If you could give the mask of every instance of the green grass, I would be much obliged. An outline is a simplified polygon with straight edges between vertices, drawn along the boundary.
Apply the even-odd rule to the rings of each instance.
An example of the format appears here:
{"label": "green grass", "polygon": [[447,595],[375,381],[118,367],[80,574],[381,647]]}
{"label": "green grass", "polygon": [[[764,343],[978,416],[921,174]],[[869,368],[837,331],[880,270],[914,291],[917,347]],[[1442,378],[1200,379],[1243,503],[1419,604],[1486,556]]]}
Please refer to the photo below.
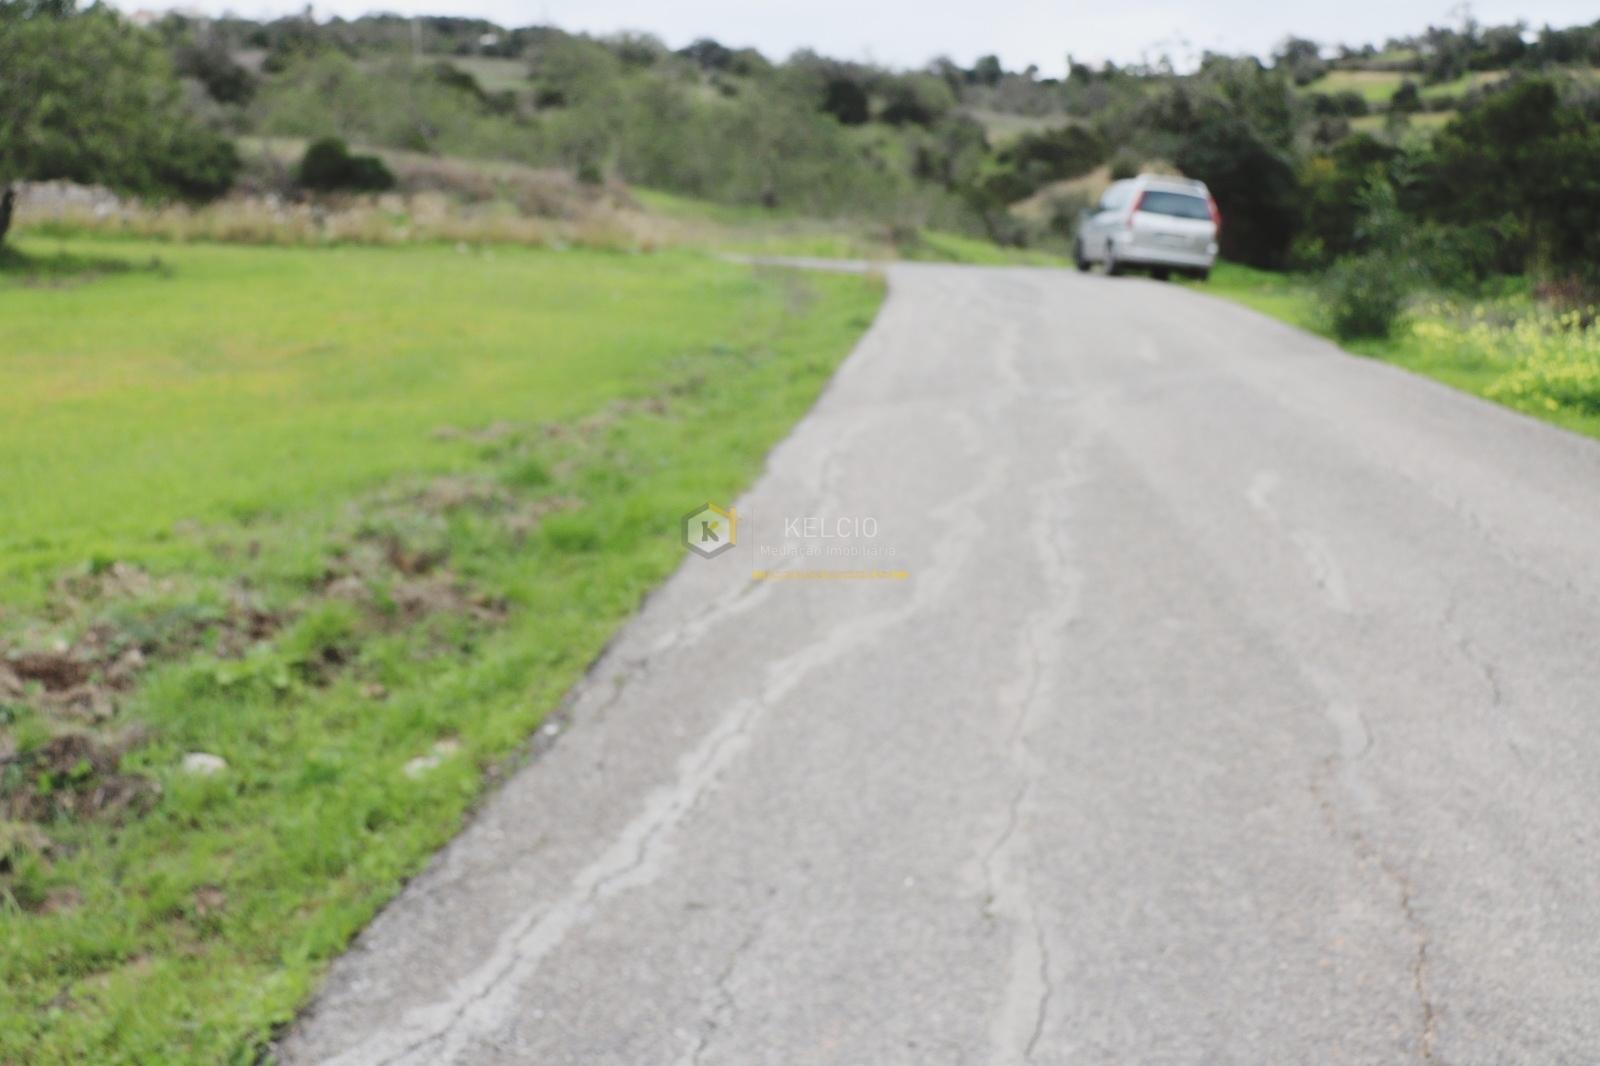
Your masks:
{"label": "green grass", "polygon": [[770,210],[756,206],[715,204],[656,190],[634,189],[633,194],[646,209],[684,227],[679,239],[700,247],[739,254],[889,261],[901,259],[986,265],[1063,265],[1069,261],[1066,256],[1035,249],[1004,248],[985,240],[937,230],[921,230],[897,242],[887,225],[854,219],[816,219],[780,209]]}
{"label": "green grass", "polygon": [[1072,124],[1077,120],[1065,114],[1035,116],[989,110],[978,108],[965,109],[965,114],[981,124],[992,143],[999,145],[1013,140],[1026,133],[1040,132],[1060,128]]}
{"label": "green grass", "polygon": [[1407,48],[1395,48],[1382,51],[1365,61],[1375,66],[1382,65],[1399,65],[1414,64],[1418,62],[1420,58],[1419,54],[1415,49]]}
{"label": "green grass", "polygon": [[[170,266],[168,273],[138,272],[107,282],[47,291],[0,288],[7,340],[3,356],[7,386],[0,399],[0,552],[10,572],[169,546],[174,524],[267,516],[323,505],[397,474],[449,470],[471,461],[429,438],[435,426],[512,419],[532,422],[572,418],[629,389],[645,388],[659,369],[644,352],[688,350],[707,342],[708,317],[729,312],[745,281],[727,268],[687,252],[661,258],[581,253],[535,253],[514,248],[459,252],[436,246],[409,247],[382,254],[356,247],[266,252],[228,246],[188,246],[77,241],[62,246],[72,254],[137,264],[154,258]],[[52,242],[24,241],[21,248],[42,258],[52,255]]]}
{"label": "green grass", "polygon": [[1302,92],[1332,94],[1350,91],[1356,92],[1371,105],[1385,105],[1408,77],[1403,73],[1391,71],[1365,70],[1334,70],[1302,87]]}
{"label": "green grass", "polygon": [[[1456,117],[1457,112],[1449,110],[1433,112],[1417,112],[1405,116],[1405,126],[1422,134],[1430,134],[1442,128]],[[1350,124],[1353,130],[1369,133],[1380,133],[1386,129],[1389,116],[1386,112],[1361,116],[1351,119]]]}
{"label": "green grass", "polygon": [[[160,258],[164,270],[90,274],[55,287],[0,273],[4,418],[0,422],[3,634],[18,646],[129,640],[151,655],[110,722],[93,728],[53,715],[35,687],[0,708],[0,775],[0,1063],[247,1063],[308,996],[329,959],[458,827],[492,770],[519,747],[646,593],[678,564],[677,518],[706,499],[728,501],[755,476],[768,449],[803,412],[876,311],[882,286],[867,278],[745,269],[686,252],[649,256],[504,248],[461,254],[447,247],[296,249],[25,240],[23,253],[83,260]],[[142,731],[114,771],[160,784],[147,814],[67,816],[110,772],[87,759],[54,768],[41,762],[51,734],[82,733],[106,744],[131,725]],[[202,750],[228,761],[215,778],[182,773],[182,755]],[[14,809],[21,796],[58,806],[26,826]],[[439,765],[412,778],[402,766],[433,751]],[[243,601],[267,630],[245,636]],[[150,574],[121,592],[130,565]]]}
{"label": "green grass", "polygon": [[1370,105],[1385,106],[1406,80],[1417,82],[1422,97],[1428,100],[1460,96],[1471,90],[1493,84],[1509,75],[1507,71],[1484,71],[1470,72],[1450,81],[1424,85],[1420,75],[1381,70],[1334,70],[1301,88],[1302,92],[1331,94],[1348,91],[1358,92]]}
{"label": "green grass", "polygon": [[[1416,300],[1392,337],[1348,342],[1344,346],[1354,353],[1388,362],[1568,429],[1600,439],[1600,335],[1594,328],[1580,329],[1576,314],[1561,315],[1536,305],[1513,285],[1510,293],[1493,299],[1427,298]],[[1219,262],[1203,289],[1300,328],[1329,336],[1318,310],[1314,279]]]}
{"label": "green grass", "polygon": [[451,65],[473,76],[485,92],[494,93],[508,90],[522,92],[530,89],[529,70],[527,62],[519,59],[477,56],[473,57],[455,57],[448,60]]}
{"label": "green grass", "polygon": [[1315,307],[1307,280],[1298,276],[1263,270],[1218,259],[1205,283],[1181,281],[1179,283],[1195,285],[1200,291],[1228,298],[1302,329],[1317,331]]}
{"label": "green grass", "polygon": [[1435,99],[1443,97],[1458,97],[1470,91],[1495,84],[1509,76],[1509,71],[1503,70],[1469,72],[1449,81],[1420,86],[1420,95],[1425,99]]}

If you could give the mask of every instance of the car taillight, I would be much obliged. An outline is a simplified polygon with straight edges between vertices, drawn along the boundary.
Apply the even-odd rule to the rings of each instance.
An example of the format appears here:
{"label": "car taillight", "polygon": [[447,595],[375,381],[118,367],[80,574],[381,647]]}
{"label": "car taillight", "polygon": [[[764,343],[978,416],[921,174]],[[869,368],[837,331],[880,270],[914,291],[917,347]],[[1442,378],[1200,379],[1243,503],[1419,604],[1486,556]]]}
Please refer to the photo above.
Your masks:
{"label": "car taillight", "polygon": [[1131,209],[1125,223],[1127,229],[1132,229],[1135,215],[1139,212],[1145,195],[1142,190],[1136,197],[1132,203]]}
{"label": "car taillight", "polygon": [[1207,196],[1207,202],[1211,219],[1219,234],[1222,226],[1222,216],[1219,208],[1213,197]]}

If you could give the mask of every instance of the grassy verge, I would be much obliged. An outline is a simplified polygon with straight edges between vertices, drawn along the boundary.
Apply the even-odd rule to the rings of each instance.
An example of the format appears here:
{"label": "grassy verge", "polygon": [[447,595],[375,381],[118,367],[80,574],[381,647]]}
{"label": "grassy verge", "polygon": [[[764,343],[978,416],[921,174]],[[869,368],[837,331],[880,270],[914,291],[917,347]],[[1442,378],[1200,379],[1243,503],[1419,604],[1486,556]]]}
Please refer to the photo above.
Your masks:
{"label": "grassy verge", "polygon": [[[983,239],[932,229],[908,229],[857,218],[816,219],[779,210],[711,203],[651,190],[585,189],[562,174],[502,163],[427,157],[380,151],[401,176],[402,185],[438,186],[447,189],[337,198],[326,203],[284,202],[261,196],[229,198],[196,208],[180,205],[120,204],[102,211],[77,203],[34,207],[25,201],[17,232],[33,243],[122,240],[144,243],[220,243],[291,247],[435,245],[442,242],[637,252],[677,249],[881,261],[912,260],[991,265],[1062,265],[1068,261],[1062,252],[1001,247]],[[280,167],[288,165],[283,142],[253,141],[244,147],[258,158],[278,158]]]}
{"label": "grassy verge", "polygon": [[4,322],[0,501],[0,944],[0,1062],[247,1062],[311,991],[325,964],[460,824],[464,812],[641,599],[678,563],[677,517],[705,499],[727,500],[746,484],[874,314],[882,287],[864,278],[751,271],[682,252],[651,256],[509,248],[462,253],[447,247],[296,249],[33,240],[20,251],[60,263],[159,259],[162,270],[59,272],[65,283],[42,285],[28,271],[0,271],[0,315]]}
{"label": "grassy verge", "polygon": [[[1491,299],[1428,298],[1415,301],[1391,338],[1347,343],[1350,351],[1389,362],[1577,432],[1600,439],[1600,330],[1584,324],[1595,316],[1571,312],[1560,314],[1537,306],[1524,294],[1514,293]],[[1204,289],[1301,328],[1328,336],[1318,312],[1313,279],[1263,271],[1220,262]]]}
{"label": "grassy verge", "polygon": [[795,256],[880,261],[905,260],[991,265],[1064,265],[1067,257],[1044,251],[1001,247],[988,241],[935,230],[899,232],[884,224],[845,219],[822,220],[756,207],[712,204],[658,191],[635,189],[633,193],[650,212],[680,226],[677,239],[695,246],[751,255]]}

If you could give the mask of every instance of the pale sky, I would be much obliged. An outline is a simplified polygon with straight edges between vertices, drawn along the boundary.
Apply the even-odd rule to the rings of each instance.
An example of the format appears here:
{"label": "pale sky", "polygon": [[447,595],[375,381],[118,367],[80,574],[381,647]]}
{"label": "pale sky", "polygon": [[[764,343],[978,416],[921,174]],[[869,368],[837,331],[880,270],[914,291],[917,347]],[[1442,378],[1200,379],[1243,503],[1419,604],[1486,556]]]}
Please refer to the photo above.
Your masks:
{"label": "pale sky", "polygon": [[[319,19],[335,14],[351,17],[374,11],[481,16],[505,25],[553,24],[568,30],[604,33],[622,30],[650,31],[675,48],[706,35],[734,47],[753,45],[776,59],[804,46],[838,58],[873,60],[893,66],[918,66],[943,53],[966,65],[984,53],[996,53],[1014,70],[1035,63],[1047,77],[1062,74],[1067,53],[1084,62],[1153,60],[1165,51],[1177,61],[1206,49],[1263,54],[1289,33],[1331,44],[1358,44],[1422,31],[1427,25],[1457,23],[1463,6],[1452,0],[1340,0],[1298,5],[1277,0],[1219,0],[1185,3],[1174,0],[969,0],[960,4],[941,0],[316,0],[314,9]],[[1533,27],[1590,23],[1600,16],[1595,0],[1480,0],[1469,7],[1482,24],[1525,21]],[[306,0],[187,0],[181,6],[254,17],[302,10]],[[120,0],[123,7],[165,7],[161,0]]]}

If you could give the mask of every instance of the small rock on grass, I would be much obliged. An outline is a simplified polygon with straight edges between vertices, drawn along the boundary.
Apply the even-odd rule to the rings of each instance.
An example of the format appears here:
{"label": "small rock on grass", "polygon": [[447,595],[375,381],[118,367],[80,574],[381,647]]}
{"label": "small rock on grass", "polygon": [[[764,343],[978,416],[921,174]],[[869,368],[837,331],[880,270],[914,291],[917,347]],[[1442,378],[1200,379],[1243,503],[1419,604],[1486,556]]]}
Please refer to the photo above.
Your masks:
{"label": "small rock on grass", "polygon": [[224,759],[216,755],[203,752],[192,752],[185,755],[182,762],[182,769],[187,773],[198,776],[213,776],[226,770],[228,765]]}
{"label": "small rock on grass", "polygon": [[460,746],[458,741],[449,738],[436,741],[429,754],[419,756],[407,761],[402,768],[405,775],[411,778],[417,778],[440,765],[444,759],[458,751]]}

